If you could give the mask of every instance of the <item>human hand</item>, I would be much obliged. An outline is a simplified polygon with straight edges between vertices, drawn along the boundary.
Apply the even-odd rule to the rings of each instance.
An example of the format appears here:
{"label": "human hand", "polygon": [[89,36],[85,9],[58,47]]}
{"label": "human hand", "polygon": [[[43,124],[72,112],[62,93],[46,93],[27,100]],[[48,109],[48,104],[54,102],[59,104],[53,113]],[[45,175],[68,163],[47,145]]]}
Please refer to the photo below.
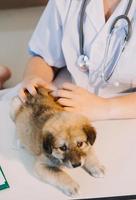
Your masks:
{"label": "human hand", "polygon": [[91,93],[84,89],[80,87],[74,85],[70,83],[64,83],[60,89],[52,92],[51,94],[55,97],[58,97],[58,101],[63,107],[64,105],[64,110],[67,111],[74,112],[82,114],[91,120],[102,120],[107,118],[108,106],[107,102],[108,100],[104,98],[94,95],[96,94]]}
{"label": "human hand", "polygon": [[18,95],[22,102],[25,102],[26,100],[26,95],[25,91],[27,91],[32,95],[34,96],[37,92],[36,89],[39,85],[40,86],[46,88],[52,91],[57,89],[56,88],[52,83],[49,83],[47,82],[41,78],[34,76],[32,76],[28,78],[23,80],[21,87],[21,89],[19,91]]}

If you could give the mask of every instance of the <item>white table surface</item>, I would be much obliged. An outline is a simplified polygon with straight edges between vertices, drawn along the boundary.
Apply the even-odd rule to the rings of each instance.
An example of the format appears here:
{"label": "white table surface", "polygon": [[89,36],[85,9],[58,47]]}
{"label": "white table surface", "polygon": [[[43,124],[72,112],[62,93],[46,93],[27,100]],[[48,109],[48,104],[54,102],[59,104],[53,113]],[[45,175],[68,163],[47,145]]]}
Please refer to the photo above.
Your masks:
{"label": "white table surface", "polygon": [[[76,198],[90,198],[114,196],[131,195],[136,195],[136,120],[113,120],[115,121],[95,122],[94,125],[97,131],[97,139],[95,144],[95,148],[100,161],[105,165],[106,169],[106,174],[104,178],[97,179],[92,177],[80,168],[79,169],[69,170],[68,171],[75,180],[79,183],[80,187],[80,195]],[[53,187],[40,181],[34,174],[33,170],[34,158],[30,155],[25,150],[20,148],[16,148],[15,141],[15,125],[11,120],[9,116],[9,102],[8,98],[0,101],[0,163],[10,185],[10,189],[0,191],[0,200],[31,200],[29,199],[38,200],[65,200],[70,199],[59,191]]]}

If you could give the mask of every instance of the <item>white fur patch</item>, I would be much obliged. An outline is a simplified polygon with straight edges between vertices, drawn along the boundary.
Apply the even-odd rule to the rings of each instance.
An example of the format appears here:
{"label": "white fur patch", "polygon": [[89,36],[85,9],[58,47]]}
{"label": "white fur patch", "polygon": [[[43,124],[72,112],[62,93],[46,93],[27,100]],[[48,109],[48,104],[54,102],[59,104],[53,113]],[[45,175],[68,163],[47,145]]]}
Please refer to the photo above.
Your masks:
{"label": "white fur patch", "polygon": [[22,102],[19,98],[20,97],[14,97],[11,102],[10,111],[10,116],[13,121],[15,121],[16,115],[23,103]]}

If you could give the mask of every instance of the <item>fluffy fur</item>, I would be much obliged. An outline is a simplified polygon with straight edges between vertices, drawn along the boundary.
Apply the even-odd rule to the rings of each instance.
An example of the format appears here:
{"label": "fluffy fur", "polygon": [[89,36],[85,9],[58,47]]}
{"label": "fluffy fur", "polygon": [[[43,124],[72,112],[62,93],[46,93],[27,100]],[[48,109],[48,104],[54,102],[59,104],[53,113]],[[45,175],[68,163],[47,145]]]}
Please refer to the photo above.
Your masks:
{"label": "fluffy fur", "polygon": [[51,184],[58,188],[68,196],[72,196],[77,194],[79,189],[79,185],[65,172],[63,171],[63,167],[74,168],[81,166],[83,168],[90,174],[95,177],[102,177],[104,173],[104,169],[99,163],[96,157],[92,147],[95,141],[96,137],[96,131],[91,125],[87,118],[81,115],[69,112],[65,112],[62,106],[57,103],[54,98],[50,95],[48,90],[43,88],[38,88],[37,93],[34,97],[27,93],[27,99],[25,104],[22,103],[18,97],[15,97],[12,102],[11,111],[11,116],[14,121],[16,125],[17,133],[21,142],[26,149],[30,152],[32,152],[37,159],[35,166],[36,171],[40,178],[47,183]]}

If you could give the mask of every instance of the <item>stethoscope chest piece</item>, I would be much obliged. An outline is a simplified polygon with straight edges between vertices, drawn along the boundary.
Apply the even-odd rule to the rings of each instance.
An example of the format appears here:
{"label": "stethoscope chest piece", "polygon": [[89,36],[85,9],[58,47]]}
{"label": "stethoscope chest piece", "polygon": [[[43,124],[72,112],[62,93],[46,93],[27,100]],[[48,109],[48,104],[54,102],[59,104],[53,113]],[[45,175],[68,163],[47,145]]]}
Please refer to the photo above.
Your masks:
{"label": "stethoscope chest piece", "polygon": [[89,66],[90,64],[88,56],[84,55],[81,55],[78,57],[77,64],[79,68],[82,72],[87,72],[89,70]]}

